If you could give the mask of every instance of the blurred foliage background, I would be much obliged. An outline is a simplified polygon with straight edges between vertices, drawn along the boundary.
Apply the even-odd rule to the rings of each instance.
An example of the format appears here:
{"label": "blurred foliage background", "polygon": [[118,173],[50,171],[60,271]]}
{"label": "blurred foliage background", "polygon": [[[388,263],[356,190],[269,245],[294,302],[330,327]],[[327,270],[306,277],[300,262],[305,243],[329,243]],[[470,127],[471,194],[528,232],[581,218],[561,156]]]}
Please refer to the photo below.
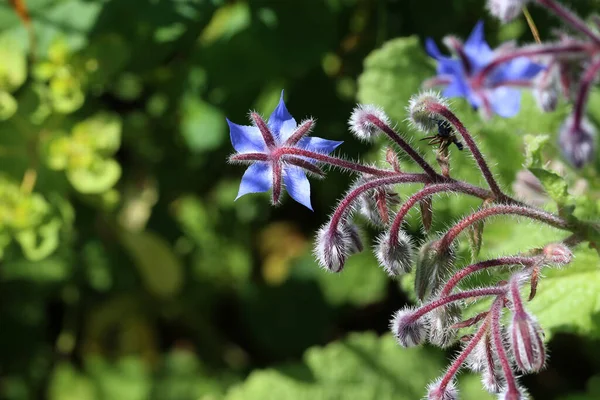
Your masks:
{"label": "blurred foliage background", "polygon": [[[50,0],[1,0],[0,17],[0,399],[102,400],[317,399],[418,399],[425,393],[425,385],[440,374],[448,354],[432,348],[400,349],[386,332],[389,316],[411,298],[404,284],[388,280],[368,251],[351,258],[342,275],[333,276],[319,269],[311,256],[313,234],[349,184],[349,178],[333,170],[326,180],[312,182],[314,213],[290,200],[273,209],[265,195],[251,195],[234,202],[243,169],[225,162],[231,151],[225,117],[244,124],[250,108],[269,115],[284,88],[288,107],[297,120],[312,114],[318,119],[316,136],[345,141],[343,152],[351,157],[376,161],[384,145],[365,146],[347,134],[346,121],[356,101],[381,104],[406,132],[404,106],[423,80],[434,74],[434,64],[423,51],[422,39],[428,35],[438,40],[451,32],[465,38],[478,19],[485,18],[488,40],[494,45],[506,40],[532,41],[524,18],[502,28],[486,16],[483,0]],[[552,309],[551,365],[545,372],[525,379],[536,399],[600,399],[598,301],[563,324],[561,309]],[[459,100],[455,103],[468,125],[473,127],[505,187],[511,187],[523,162],[523,133],[555,133],[569,106],[542,118],[527,97],[520,116],[485,124]],[[498,224],[486,231],[486,255],[535,241],[523,226]],[[435,229],[441,229],[478,204],[469,199],[449,198],[435,202]],[[464,399],[485,399],[476,377],[464,375]],[[555,20],[535,8],[531,10],[543,37],[548,37]],[[591,285],[584,302],[596,301],[600,279],[593,269],[583,278]],[[468,158],[453,164],[456,175],[478,180]],[[596,190],[598,165],[582,173],[589,187]],[[599,2],[568,1],[586,16]],[[411,215],[414,237],[421,237],[418,214]],[[597,268],[597,258],[586,255],[581,268]],[[596,106],[591,115],[598,123],[600,112]]]}

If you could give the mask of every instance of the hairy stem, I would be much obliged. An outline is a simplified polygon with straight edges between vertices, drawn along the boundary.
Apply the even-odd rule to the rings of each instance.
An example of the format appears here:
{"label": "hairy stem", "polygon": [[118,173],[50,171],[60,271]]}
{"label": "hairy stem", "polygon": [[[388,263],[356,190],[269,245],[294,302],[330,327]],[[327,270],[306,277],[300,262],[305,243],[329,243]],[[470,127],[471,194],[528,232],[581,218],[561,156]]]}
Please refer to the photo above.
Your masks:
{"label": "hairy stem", "polygon": [[402,150],[418,164],[425,173],[435,180],[439,179],[439,175],[423,157],[418,153],[393,129],[384,122],[375,116],[376,115],[369,114],[367,119],[376,126],[398,145]]}
{"label": "hairy stem", "polygon": [[568,230],[570,225],[564,220],[550,213],[544,211],[522,206],[514,205],[496,205],[480,210],[466,217],[453,226],[440,240],[440,248],[448,248],[460,233],[475,223],[490,217],[500,215],[517,215],[522,216],[545,223],[556,228]]}
{"label": "hairy stem", "polygon": [[507,387],[509,395],[516,399],[519,393],[517,386],[516,379],[513,373],[504,345],[500,322],[504,301],[504,297],[499,295],[492,305],[491,314],[491,321],[492,339],[495,350],[506,380]]}
{"label": "hairy stem", "polygon": [[432,102],[427,105],[427,107],[430,111],[438,114],[445,118],[460,134],[473,155],[482,173],[490,188],[496,197],[501,200],[506,197],[499,187],[478,147],[475,143],[467,129],[451,110],[439,103]]}
{"label": "hairy stem", "polygon": [[542,259],[538,256],[513,256],[511,257],[502,257],[483,261],[466,266],[453,275],[443,288],[440,294],[441,297],[449,295],[462,279],[470,275],[488,268],[503,266],[521,265],[525,267],[529,267],[538,263]]}
{"label": "hairy stem", "polygon": [[393,176],[385,177],[371,180],[359,186],[348,193],[338,204],[332,217],[329,226],[329,230],[335,232],[339,223],[353,203],[360,195],[368,191],[384,186],[405,183],[426,183],[429,178],[424,174],[397,173]]}
{"label": "hairy stem", "polygon": [[600,70],[600,59],[596,59],[586,70],[580,82],[579,90],[577,96],[574,107],[573,119],[574,117],[573,126],[573,132],[581,130],[581,124],[585,109],[585,105],[587,102],[591,88]]}
{"label": "hairy stem", "polygon": [[562,5],[554,0],[537,0],[537,2],[548,9],[573,28],[583,34],[589,37],[596,45],[600,45],[600,36],[590,29],[588,25],[582,19]]}

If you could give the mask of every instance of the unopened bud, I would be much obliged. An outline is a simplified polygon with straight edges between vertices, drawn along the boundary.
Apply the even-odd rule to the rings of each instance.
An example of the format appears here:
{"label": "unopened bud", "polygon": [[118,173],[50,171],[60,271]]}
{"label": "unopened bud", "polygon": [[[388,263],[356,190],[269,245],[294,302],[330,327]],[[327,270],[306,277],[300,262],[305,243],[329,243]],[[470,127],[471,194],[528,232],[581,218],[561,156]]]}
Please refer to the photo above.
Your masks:
{"label": "unopened bud", "polygon": [[438,241],[433,241],[423,245],[419,253],[417,260],[417,267],[415,279],[415,289],[418,299],[425,302],[441,285],[448,275],[456,258],[454,250],[452,247],[441,248]]}
{"label": "unopened bud", "polygon": [[[370,190],[360,195],[358,211],[370,222],[377,227],[385,226],[389,221],[389,216],[390,208],[400,204],[400,198],[397,193],[387,188],[375,188],[377,189]],[[355,186],[359,186],[366,183],[366,179],[362,178],[357,181]]]}
{"label": "unopened bud", "polygon": [[427,400],[458,400],[459,398],[458,390],[454,379],[450,380],[445,387],[441,387],[441,385],[443,378],[442,378],[435,381],[428,385],[428,389]]}
{"label": "unopened bud", "polygon": [[319,231],[317,235],[316,244],[314,252],[321,266],[325,269],[331,272],[340,272],[343,268],[346,260],[349,255],[362,251],[363,247],[358,229],[354,224],[348,223],[339,223],[337,229],[330,229],[330,224],[324,225]]}
{"label": "unopened bud", "polygon": [[356,137],[362,140],[369,141],[373,139],[380,131],[380,128],[376,125],[375,121],[379,121],[383,124],[389,126],[390,123],[387,115],[383,110],[383,109],[374,105],[362,105],[362,104],[355,107],[350,117],[348,122],[350,130]]}
{"label": "unopened bud", "polygon": [[375,252],[379,263],[388,274],[391,277],[399,276],[410,272],[412,268],[413,258],[413,248],[410,237],[403,231],[399,230],[397,240],[392,243],[389,232],[382,233],[379,237]]}
{"label": "unopened bud", "polygon": [[428,315],[429,321],[429,342],[437,347],[446,348],[452,345],[456,340],[457,330],[451,326],[459,322],[462,314],[458,304],[452,303],[432,310]]}
{"label": "unopened bud", "polygon": [[499,19],[504,23],[509,22],[516,18],[522,12],[522,8],[530,1],[528,0],[487,0],[487,6],[491,14]]}
{"label": "unopened bud", "polygon": [[425,318],[414,318],[415,310],[413,307],[406,307],[397,311],[390,322],[390,329],[394,335],[399,344],[404,347],[412,347],[420,344],[424,342],[427,336],[427,327]]}
{"label": "unopened bud", "polygon": [[528,170],[520,170],[517,174],[512,187],[514,193],[520,198],[535,206],[542,206],[548,202],[549,198],[544,188],[538,178],[533,173]]}
{"label": "unopened bud", "polygon": [[439,116],[430,110],[430,107],[435,104],[440,104],[447,108],[448,106],[447,101],[437,92],[431,90],[413,96],[410,100],[408,108],[409,116],[409,120],[416,129],[425,132],[437,131],[438,128]]}
{"label": "unopened bud", "polygon": [[563,266],[570,263],[573,258],[573,254],[571,250],[565,245],[561,243],[552,243],[544,247],[543,252],[545,259],[548,263],[558,266]]}
{"label": "unopened bud", "polygon": [[537,372],[543,368],[546,358],[546,354],[543,339],[544,335],[543,331],[536,320],[531,315],[524,311],[518,311],[513,314],[510,329],[512,350],[516,364],[524,373]]}
{"label": "unopened bud", "polygon": [[596,129],[588,119],[583,117],[578,125],[571,114],[560,128],[559,135],[559,143],[564,157],[576,168],[580,168],[589,163],[593,160],[595,152],[596,140]]}
{"label": "unopened bud", "polygon": [[502,392],[498,394],[498,400],[528,400],[529,398],[528,394],[527,393],[524,388],[517,387],[517,391],[515,392],[511,392],[508,388],[504,388]]}

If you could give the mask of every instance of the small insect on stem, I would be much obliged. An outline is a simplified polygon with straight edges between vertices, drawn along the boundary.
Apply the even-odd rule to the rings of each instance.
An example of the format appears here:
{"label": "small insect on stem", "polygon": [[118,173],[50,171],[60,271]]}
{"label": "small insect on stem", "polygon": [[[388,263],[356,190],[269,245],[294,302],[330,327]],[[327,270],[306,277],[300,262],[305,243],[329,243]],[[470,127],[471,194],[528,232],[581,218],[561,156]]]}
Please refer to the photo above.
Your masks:
{"label": "small insect on stem", "polygon": [[449,122],[445,120],[437,119],[438,131],[437,135],[429,136],[420,140],[429,140],[428,144],[439,144],[441,150],[446,150],[453,142],[459,150],[463,150],[463,145],[457,138],[454,130]]}

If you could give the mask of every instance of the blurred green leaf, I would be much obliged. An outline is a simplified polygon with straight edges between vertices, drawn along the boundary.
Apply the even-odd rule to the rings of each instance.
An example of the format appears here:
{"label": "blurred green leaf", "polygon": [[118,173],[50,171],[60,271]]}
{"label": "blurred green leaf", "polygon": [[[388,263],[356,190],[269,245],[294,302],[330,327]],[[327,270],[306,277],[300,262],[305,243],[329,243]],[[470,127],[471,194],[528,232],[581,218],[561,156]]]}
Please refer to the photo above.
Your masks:
{"label": "blurred green leaf", "polygon": [[50,379],[50,385],[48,391],[48,400],[99,400],[96,394],[95,387],[90,379],[76,370],[72,365],[66,362],[61,362],[55,366],[53,373]]}
{"label": "blurred green leaf", "polygon": [[16,112],[18,108],[18,104],[14,97],[9,93],[0,89],[0,120],[6,120],[12,117]]}
{"label": "blurred green leaf", "polygon": [[129,252],[137,267],[146,288],[155,295],[161,297],[171,297],[176,295],[179,291],[183,283],[183,268],[180,261],[173,252],[169,244],[161,237],[151,232],[128,232],[125,231],[121,233],[122,243]]}
{"label": "blurred green leaf", "polygon": [[210,44],[215,41],[221,39],[226,39],[249,27],[251,18],[249,5],[244,1],[228,4],[221,7],[214,13],[212,18],[208,25],[204,28],[200,39],[203,44]]}
{"label": "blurred green leaf", "polygon": [[226,123],[225,117],[220,109],[211,105],[204,101],[193,96],[189,95],[184,97],[181,107],[182,120],[181,121],[181,133],[189,149],[193,152],[199,152],[212,150],[218,147],[222,143],[226,136]]}
{"label": "blurred green leaf", "polygon": [[114,186],[121,176],[121,167],[119,163],[112,159],[102,159],[98,158],[87,168],[67,169],[67,177],[69,181],[77,191],[86,194],[96,194],[104,192]]}
{"label": "blurred green leaf", "polygon": [[25,49],[9,34],[4,34],[0,35],[0,59],[3,61],[0,64],[0,89],[9,92],[13,92],[23,84],[27,76],[27,62]]}

